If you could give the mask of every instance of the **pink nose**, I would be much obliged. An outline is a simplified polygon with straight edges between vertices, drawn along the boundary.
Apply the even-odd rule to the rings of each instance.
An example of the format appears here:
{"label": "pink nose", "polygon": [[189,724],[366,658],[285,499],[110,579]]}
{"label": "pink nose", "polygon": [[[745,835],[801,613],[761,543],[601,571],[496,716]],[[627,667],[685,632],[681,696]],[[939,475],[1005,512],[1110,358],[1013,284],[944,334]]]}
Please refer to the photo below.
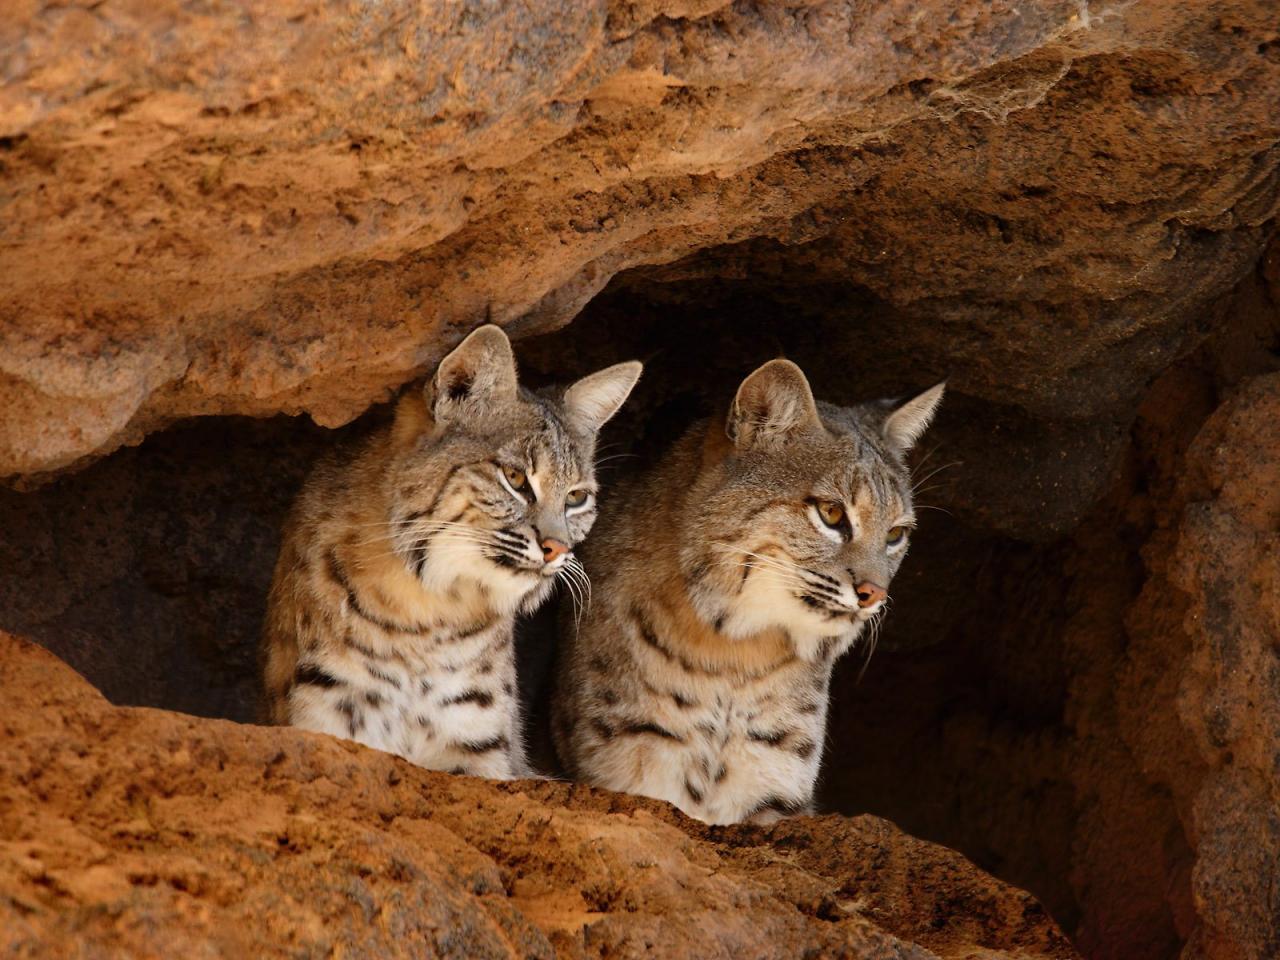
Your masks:
{"label": "pink nose", "polygon": [[561,556],[569,552],[569,547],[560,541],[549,538],[541,541],[541,547],[544,558],[544,562],[549,563],[553,562]]}
{"label": "pink nose", "polygon": [[871,581],[864,581],[855,588],[859,606],[863,608],[869,607],[887,598],[887,591],[879,585]]}

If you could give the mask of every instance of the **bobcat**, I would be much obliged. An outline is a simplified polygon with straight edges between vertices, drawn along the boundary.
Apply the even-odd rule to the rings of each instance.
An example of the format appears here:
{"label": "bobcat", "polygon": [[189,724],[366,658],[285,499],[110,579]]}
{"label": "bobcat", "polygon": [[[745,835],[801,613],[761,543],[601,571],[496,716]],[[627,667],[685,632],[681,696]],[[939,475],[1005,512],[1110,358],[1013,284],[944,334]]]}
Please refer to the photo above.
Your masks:
{"label": "bobcat", "polygon": [[711,823],[762,822],[810,809],[822,752],[832,666],[885,607],[889,582],[903,559],[914,522],[911,484],[904,455],[926,428],[943,394],[941,383],[894,410],[882,403],[849,408],[816,403],[803,372],[792,362],[774,359],[743,381],[726,419],[696,423],[660,464],[618,490],[587,553],[596,578],[595,603],[562,641],[551,733],[569,775],[592,784],[667,800],[690,815]]}
{"label": "bobcat", "polygon": [[272,721],[353,739],[428,767],[497,778],[527,775],[513,659],[513,629],[516,612],[531,611],[547,598],[557,578],[582,578],[574,550],[596,518],[594,456],[597,432],[625,401],[642,369],[638,362],[618,364],[580,380],[558,395],[532,393],[519,387],[511,346],[503,330],[489,324],[474,331],[442,361],[428,386],[401,399],[393,423],[368,439],[352,458],[325,461],[311,475],[287,523],[272,585],[263,643],[265,687]]}

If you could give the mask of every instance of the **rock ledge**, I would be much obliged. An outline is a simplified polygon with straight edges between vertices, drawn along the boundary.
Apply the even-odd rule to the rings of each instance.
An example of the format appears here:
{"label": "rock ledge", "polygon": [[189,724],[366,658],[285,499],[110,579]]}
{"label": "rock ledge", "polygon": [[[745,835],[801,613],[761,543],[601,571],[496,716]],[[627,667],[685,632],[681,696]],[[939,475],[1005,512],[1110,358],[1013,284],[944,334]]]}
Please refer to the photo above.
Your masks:
{"label": "rock ledge", "polygon": [[0,953],[8,957],[82,956],[341,956],[542,957],[641,957],[1071,958],[1077,956],[1033,898],[996,881],[950,850],[917,841],[875,818],[802,818],[770,828],[711,829],[684,819],[664,805],[553,782],[499,784],[423,771],[386,755],[317,735],[213,721],[149,709],[114,707],[60,661],[28,642],[0,633],[0,666],[4,700],[0,768]]}

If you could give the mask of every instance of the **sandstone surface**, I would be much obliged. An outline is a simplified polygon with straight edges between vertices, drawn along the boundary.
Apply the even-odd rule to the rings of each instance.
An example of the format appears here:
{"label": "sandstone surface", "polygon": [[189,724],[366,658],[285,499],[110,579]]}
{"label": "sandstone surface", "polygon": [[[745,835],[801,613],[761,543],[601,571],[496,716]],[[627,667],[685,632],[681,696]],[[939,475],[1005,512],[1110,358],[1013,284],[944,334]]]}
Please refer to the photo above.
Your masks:
{"label": "sandstone surface", "polygon": [[[658,807],[546,783],[493,787],[426,774],[325,741],[125,705],[244,721],[254,719],[256,640],[282,516],[314,457],[377,423],[385,400],[485,318],[513,332],[525,376],[541,384],[637,355],[649,368],[608,439],[609,472],[655,457],[692,416],[719,411],[746,368],[781,353],[800,361],[822,397],[848,403],[949,382],[948,399],[920,454],[922,520],[876,657],[850,659],[838,671],[824,789],[826,809],[882,817],[1033,893],[1089,960],[1271,960],[1280,953],[1280,691],[1276,560],[1280,343],[1280,37],[1274,0],[1089,0],[737,3],[715,0],[376,4],[346,0],[15,0],[0,12],[0,490],[0,629],[35,639],[84,674],[115,708],[52,662],[9,640],[0,658],[0,823],[5,829],[2,935],[172,954],[184,929],[227,954],[264,949],[254,911],[276,918],[271,949],[371,949],[414,935],[443,955],[626,955],[667,937],[708,950],[772,942],[858,956],[1056,956],[1059,942],[1031,902],[948,854],[867,817],[805,820],[769,831],[704,831]],[[521,677],[536,733],[555,632],[536,622],[521,639]],[[559,860],[541,849],[546,824],[568,839]]]}
{"label": "sandstone surface", "polygon": [[1076,955],[1033,898],[994,880],[951,851],[912,839],[876,818],[802,818],[770,828],[706,829],[663,805],[547,781],[503,784],[424,771],[391,756],[321,735],[199,719],[151,709],[113,707],[70,669],[34,645],[0,633],[0,730],[0,952],[7,957],[183,956],[512,957],[844,957],[865,960],[964,958],[1068,960]]}
{"label": "sandstone surface", "polygon": [[[1203,333],[1206,305],[1250,271],[1276,208],[1280,131],[1280,43],[1270,0],[1221,3],[939,0],[738,4],[719,1],[379,5],[332,1],[19,3],[0,22],[0,475],[38,475],[111,450],[179,417],[307,412],[327,426],[344,423],[430,364],[465,331],[487,317],[523,334],[563,325],[620,270],[696,257],[677,273],[796,273],[852,285],[884,303],[882,330],[912,345],[913,378],[952,376],[953,392],[1073,435],[1059,450],[1019,435],[1027,500],[1018,527],[1068,498],[1040,527],[1063,531],[1103,487],[1122,433],[1080,437],[1087,421],[1125,421],[1144,381]],[[1066,448],[1091,461],[1074,486],[1054,492],[1047,466]]]}
{"label": "sandstone surface", "polygon": [[[1194,857],[1186,863],[1187,902],[1178,904],[1185,915],[1194,909],[1198,916],[1186,954],[1216,960],[1280,955],[1280,373],[1248,380],[1209,418],[1190,447],[1167,521],[1144,552],[1152,573],[1127,620],[1131,645],[1120,678],[1121,729],[1148,779],[1168,791]],[[1165,707],[1153,713],[1150,703]]]}

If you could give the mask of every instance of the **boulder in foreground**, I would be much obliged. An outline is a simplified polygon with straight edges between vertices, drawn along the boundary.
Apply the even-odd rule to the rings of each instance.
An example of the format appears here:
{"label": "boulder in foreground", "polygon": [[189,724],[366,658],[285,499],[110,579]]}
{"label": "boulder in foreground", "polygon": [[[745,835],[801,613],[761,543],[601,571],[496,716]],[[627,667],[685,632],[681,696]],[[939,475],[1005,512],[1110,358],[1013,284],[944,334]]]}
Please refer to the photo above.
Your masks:
{"label": "boulder in foreground", "polygon": [[948,849],[917,841],[875,818],[800,818],[771,827],[707,828],[658,803],[552,782],[497,783],[424,771],[390,756],[320,735],[212,721],[150,709],[114,707],[54,656],[25,641],[0,633],[0,669],[4,705],[0,725],[0,952],[8,957],[135,956],[553,957],[661,957],[1070,958],[1076,954],[1033,898],[991,878]]}

